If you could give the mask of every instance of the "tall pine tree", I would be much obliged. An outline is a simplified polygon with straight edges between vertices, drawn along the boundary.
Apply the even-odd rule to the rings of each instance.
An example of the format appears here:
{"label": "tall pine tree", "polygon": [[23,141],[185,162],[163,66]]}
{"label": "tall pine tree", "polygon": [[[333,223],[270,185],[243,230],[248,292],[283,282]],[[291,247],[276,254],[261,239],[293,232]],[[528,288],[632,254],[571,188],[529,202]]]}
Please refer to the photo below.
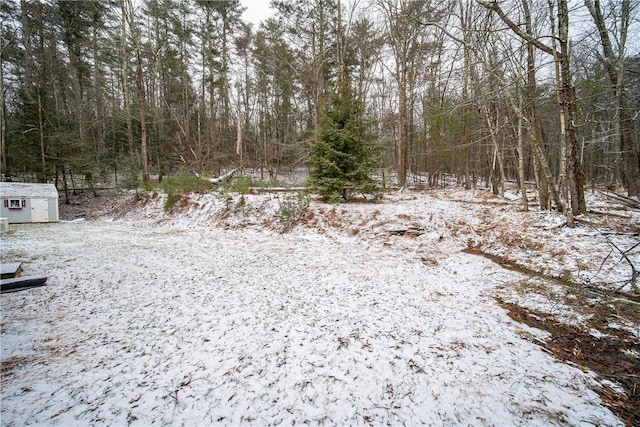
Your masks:
{"label": "tall pine tree", "polygon": [[311,168],[308,183],[313,190],[328,201],[347,201],[358,195],[380,197],[381,191],[379,184],[371,177],[380,163],[379,147],[374,142],[374,136],[368,132],[370,124],[363,116],[363,105],[354,96],[351,88],[347,80],[342,78],[338,88],[334,93],[329,104],[325,106],[320,125],[312,145],[312,153],[309,162]]}

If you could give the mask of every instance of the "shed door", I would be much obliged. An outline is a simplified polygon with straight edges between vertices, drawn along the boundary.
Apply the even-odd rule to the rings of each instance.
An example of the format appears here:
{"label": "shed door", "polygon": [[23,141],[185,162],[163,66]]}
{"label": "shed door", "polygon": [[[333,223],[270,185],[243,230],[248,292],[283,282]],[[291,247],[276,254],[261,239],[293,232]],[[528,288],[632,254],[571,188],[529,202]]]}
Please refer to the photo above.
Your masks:
{"label": "shed door", "polygon": [[48,203],[48,199],[31,199],[31,222],[49,222]]}

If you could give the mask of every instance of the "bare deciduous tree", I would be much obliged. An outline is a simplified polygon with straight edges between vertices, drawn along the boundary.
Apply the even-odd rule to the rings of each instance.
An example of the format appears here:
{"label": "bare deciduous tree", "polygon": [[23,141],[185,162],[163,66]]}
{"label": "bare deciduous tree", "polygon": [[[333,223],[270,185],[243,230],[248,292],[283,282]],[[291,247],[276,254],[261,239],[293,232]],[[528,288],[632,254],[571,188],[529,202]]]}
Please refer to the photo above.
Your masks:
{"label": "bare deciduous tree", "polygon": [[[604,66],[608,76],[611,89],[617,105],[617,126],[623,163],[622,172],[622,179],[629,196],[640,196],[640,162],[633,115],[628,103],[628,98],[625,88],[625,78],[624,65],[626,45],[631,18],[634,9],[638,7],[638,3],[630,0],[622,0],[609,3],[610,12],[609,16],[615,17],[615,22],[611,24],[618,32],[609,29],[599,0],[584,0],[597,28],[602,52],[598,52],[598,58]],[[615,48],[612,40],[613,36],[615,41]]]}
{"label": "bare deciduous tree", "polygon": [[[517,25],[503,10],[496,0],[489,2],[480,0],[476,0],[485,7],[496,13],[513,32],[542,51],[553,56],[559,65],[559,78],[558,82],[559,100],[562,112],[561,127],[561,133],[566,139],[566,165],[568,172],[568,193],[570,210],[566,212],[570,217],[575,214],[586,213],[586,204],[584,194],[585,178],[580,157],[580,145],[578,141],[575,118],[576,114],[576,99],[572,80],[570,59],[569,20],[569,10],[567,0],[557,0],[557,12],[551,11],[551,16],[557,19],[557,37],[553,37],[559,42],[559,50],[552,46],[547,45]],[[553,0],[549,1],[550,8],[555,6]]]}

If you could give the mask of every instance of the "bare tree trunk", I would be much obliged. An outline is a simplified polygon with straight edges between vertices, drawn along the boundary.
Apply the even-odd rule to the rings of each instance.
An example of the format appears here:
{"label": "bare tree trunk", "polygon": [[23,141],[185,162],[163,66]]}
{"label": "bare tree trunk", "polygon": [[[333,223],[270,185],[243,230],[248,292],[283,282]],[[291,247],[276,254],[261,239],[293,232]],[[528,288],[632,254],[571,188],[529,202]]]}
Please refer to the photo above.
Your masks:
{"label": "bare tree trunk", "polygon": [[22,41],[24,48],[24,69],[25,73],[24,78],[24,85],[27,89],[27,93],[30,94],[30,90],[34,80],[35,67],[33,65],[34,60],[33,55],[33,46],[31,40],[32,29],[28,17],[30,4],[25,0],[20,0],[21,16]]}
{"label": "bare tree trunk", "polygon": [[40,144],[41,166],[41,176],[39,177],[39,181],[45,183],[47,182],[46,152],[45,138],[44,131],[44,122],[42,100],[39,90],[37,95],[38,113],[38,117],[39,139]]}
{"label": "bare tree trunk", "polygon": [[603,55],[598,57],[604,66],[609,78],[610,85],[616,101],[617,113],[617,126],[619,130],[619,136],[622,159],[622,181],[630,196],[640,196],[640,165],[638,147],[636,139],[634,119],[630,109],[625,91],[624,72],[624,55],[628,30],[630,24],[631,0],[621,0],[620,5],[621,11],[619,24],[620,34],[618,38],[619,48],[618,54],[615,55],[605,20],[601,9],[599,0],[585,0],[586,5],[598,29]]}
{"label": "bare tree trunk", "polygon": [[[236,119],[237,134],[236,137],[236,153],[239,157],[240,167],[241,169],[243,167],[244,157],[243,149],[242,130],[242,115],[240,111],[237,112]],[[240,107],[238,105],[238,110]]]}
{"label": "bare tree trunk", "polygon": [[[517,143],[518,165],[518,176],[520,185],[521,199],[524,211],[528,212],[528,201],[526,192],[525,173],[524,151],[523,134],[523,114],[518,115],[517,135],[518,145]],[[519,105],[519,109],[524,113],[522,94],[520,88],[517,88]]]}
{"label": "bare tree trunk", "polygon": [[85,139],[84,111],[83,86],[81,79],[80,66],[80,61],[71,42],[67,41],[67,49],[69,57],[69,60],[73,74],[72,84],[74,95],[74,106],[78,129],[78,134],[80,145],[84,150],[87,146]]}
{"label": "bare tree trunk", "polygon": [[98,35],[98,31],[96,27],[94,27],[93,32],[93,45],[92,43],[94,61],[93,72],[93,76],[95,88],[94,93],[94,97],[96,104],[96,113],[95,118],[96,122],[95,153],[95,159],[96,163],[101,169],[100,158],[104,148],[104,138],[106,126],[104,118],[105,116],[105,109],[103,97],[104,89],[103,80],[98,63],[99,49],[97,45]]}
{"label": "bare tree trunk", "polygon": [[468,130],[467,132],[468,122],[469,86],[471,62],[469,35],[469,22],[472,12],[471,2],[466,2],[462,1],[459,3],[460,9],[460,13],[461,25],[463,33],[463,63],[464,69],[462,77],[463,81],[462,90],[462,109],[461,138],[464,149],[465,175],[465,189],[469,190],[472,187],[471,182],[470,163],[471,151],[469,145]]}
{"label": "bare tree trunk", "polygon": [[125,111],[127,130],[127,137],[129,153],[129,157],[132,167],[137,164],[136,153],[133,137],[132,121],[131,116],[130,97],[128,81],[128,67],[129,61],[127,55],[128,38],[127,35],[127,12],[125,2],[121,2],[121,20],[122,30],[121,39],[122,71],[121,81],[123,93],[123,107]]}
{"label": "bare tree trunk", "polygon": [[[545,140],[545,134],[539,114],[537,98],[537,83],[536,78],[534,45],[530,42],[526,40],[527,62],[526,95],[526,103],[529,107],[529,112],[531,119],[531,128],[529,131],[529,140],[532,147],[533,154],[533,161],[540,208],[547,210],[551,208],[549,197],[550,193],[557,194],[554,181],[547,179],[551,176],[548,159],[544,156],[539,154],[543,154],[542,146],[534,147],[534,144],[544,146]],[[528,0],[522,1],[525,20],[525,27],[528,34],[533,34],[533,28]],[[547,171],[542,174],[539,173],[539,166]],[[561,210],[561,205],[556,206]]]}
{"label": "bare tree trunk", "polygon": [[145,90],[143,82],[142,63],[140,48],[139,36],[134,23],[133,10],[131,0],[127,0],[127,4],[130,12],[129,19],[129,23],[136,61],[136,85],[139,111],[140,129],[141,134],[140,153],[142,170],[143,182],[145,188],[150,188],[150,177],[148,167],[147,140],[146,119],[146,105]]}
{"label": "bare tree trunk", "polygon": [[408,152],[407,118],[407,95],[406,70],[400,70],[399,72],[401,76],[399,83],[399,96],[398,100],[399,104],[398,121],[397,154],[397,158],[398,166],[397,170],[398,178],[398,184],[400,188],[406,187],[407,174]]}
{"label": "bare tree trunk", "polygon": [[314,118],[313,123],[315,128],[319,128],[324,104],[325,86],[325,69],[326,65],[325,52],[325,40],[324,36],[325,30],[325,11],[321,1],[318,21],[318,26],[313,24],[314,31],[312,35],[312,45],[313,59],[315,67],[315,85],[314,108]]}
{"label": "bare tree trunk", "polygon": [[573,215],[586,214],[586,206],[584,194],[584,187],[585,179],[580,156],[580,148],[577,136],[575,121],[576,113],[575,91],[573,86],[570,65],[570,42],[568,37],[569,25],[569,16],[567,0],[558,0],[558,31],[560,50],[559,56],[561,73],[561,98],[564,114],[567,143],[567,159],[570,200],[570,204]]}
{"label": "bare tree trunk", "polygon": [[4,175],[6,172],[6,129],[5,106],[5,98],[4,77],[3,68],[4,70],[3,59],[3,55],[4,45],[0,45],[0,179],[4,180]]}
{"label": "bare tree trunk", "polygon": [[[492,178],[492,189],[494,193],[503,197],[504,197],[505,176],[504,171],[502,151],[497,138],[496,124],[494,124],[487,106],[485,104],[482,109],[485,121],[490,134],[493,150],[493,157],[491,174]],[[496,178],[497,173],[500,175]]]}
{"label": "bare tree trunk", "polygon": [[569,183],[567,178],[569,173],[568,166],[567,147],[568,141],[567,137],[566,124],[567,119],[562,96],[562,84],[560,62],[560,54],[557,49],[557,42],[558,36],[556,32],[556,22],[554,0],[548,0],[549,16],[551,24],[552,38],[551,37],[552,48],[551,52],[554,60],[554,73],[556,94],[557,102],[560,107],[559,112],[560,135],[559,146],[560,151],[559,160],[559,165],[558,188],[561,195],[562,204],[558,206],[561,211],[566,211],[569,207]]}
{"label": "bare tree trunk", "polygon": [[136,77],[136,82],[138,102],[139,112],[141,139],[141,149],[140,153],[143,178],[143,182],[146,188],[148,188],[150,184],[150,177],[148,167],[147,140],[146,119],[146,106],[145,93],[142,76],[142,63],[139,49],[137,46],[136,51],[136,60],[137,64]]}

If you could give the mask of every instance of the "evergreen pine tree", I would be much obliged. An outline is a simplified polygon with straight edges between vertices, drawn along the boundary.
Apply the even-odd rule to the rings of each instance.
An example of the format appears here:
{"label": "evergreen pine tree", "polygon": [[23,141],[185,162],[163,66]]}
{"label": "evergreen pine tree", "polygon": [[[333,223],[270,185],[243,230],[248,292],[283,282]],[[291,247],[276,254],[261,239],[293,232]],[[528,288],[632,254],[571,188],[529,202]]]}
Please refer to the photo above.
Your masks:
{"label": "evergreen pine tree", "polygon": [[380,186],[371,176],[380,163],[380,147],[373,142],[374,136],[368,132],[370,122],[364,119],[362,104],[354,97],[351,87],[345,81],[337,89],[324,109],[321,122],[315,139],[312,143],[312,153],[309,162],[311,167],[308,184],[314,191],[328,201],[346,201],[357,195],[379,197],[381,193]]}

